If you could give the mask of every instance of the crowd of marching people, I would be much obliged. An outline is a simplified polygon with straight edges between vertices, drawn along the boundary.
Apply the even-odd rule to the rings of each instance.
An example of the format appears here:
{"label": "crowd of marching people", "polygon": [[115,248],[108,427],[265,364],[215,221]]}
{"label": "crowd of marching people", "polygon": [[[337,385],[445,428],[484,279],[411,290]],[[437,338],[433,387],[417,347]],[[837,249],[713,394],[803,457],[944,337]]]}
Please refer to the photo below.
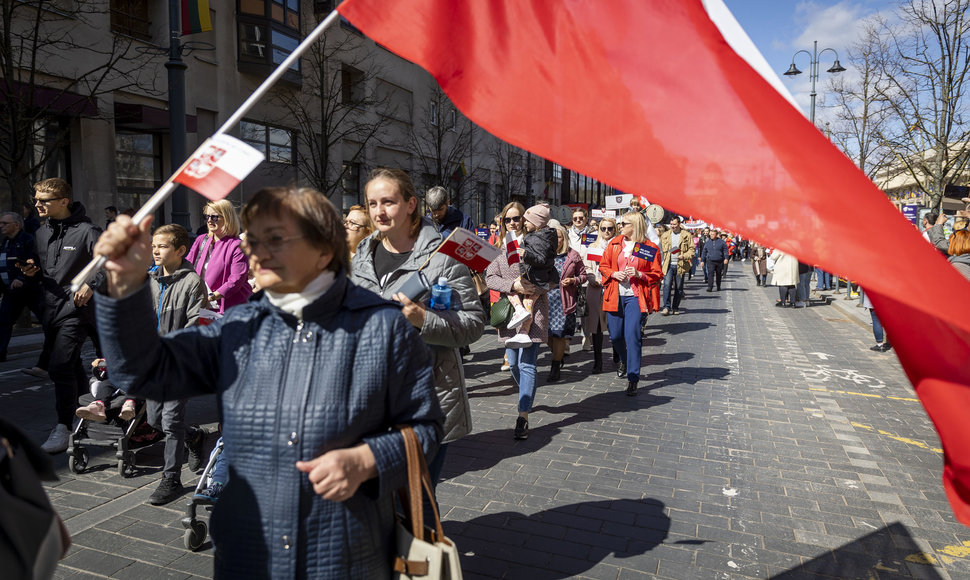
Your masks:
{"label": "crowd of marching people", "polygon": [[[286,577],[299,568],[307,575],[388,576],[389,531],[394,521],[391,493],[405,480],[407,462],[396,427],[411,426],[427,456],[432,487],[441,479],[449,444],[473,432],[473,421],[462,358],[491,324],[505,350],[499,365],[510,373],[519,393],[511,438],[526,439],[538,385],[560,381],[571,346],[592,351],[591,375],[604,374],[609,359],[623,393],[636,397],[641,379],[642,341],[648,315],[677,316],[684,310],[685,282],[701,276],[707,292],[720,292],[730,263],[750,261],[756,286],[777,285],[779,307],[808,305],[813,273],[817,291],[830,290],[839,279],[781,252],[709,227],[689,227],[675,214],[655,226],[638,206],[591,216],[586,207],[574,207],[567,225],[553,218],[549,205],[509,202],[488,226],[475,227],[439,186],[425,192],[426,214],[411,178],[402,170],[381,168],[372,172],[364,188],[364,201],[342,214],[319,192],[297,187],[266,188],[254,194],[238,213],[229,201],[211,201],[203,207],[204,228],[194,240],[182,226],[137,224],[126,214],[113,215],[103,235],[62,179],[47,179],[35,185],[34,206],[45,223],[33,229],[20,213],[0,214],[3,243],[0,264],[0,357],[4,357],[14,321],[28,308],[44,322],[45,346],[41,361],[55,386],[57,424],[41,448],[51,454],[66,451],[76,418],[90,422],[133,421],[143,405],[145,422],[165,436],[164,467],[150,502],[161,506],[183,496],[182,465],[200,469],[206,433],[185,421],[188,399],[209,393],[217,396],[221,434],[209,479],[196,496],[217,506],[211,520],[218,574],[232,578],[258,568]],[[924,222],[926,237],[970,280],[970,236],[965,221],[947,238],[942,219],[930,214]],[[106,268],[75,293],[70,281],[96,253],[110,258]],[[446,250],[454,236],[471,231],[478,242]],[[95,361],[81,361],[81,345],[93,338],[98,355]],[[889,349],[875,313],[871,310],[877,350]],[[536,368],[544,344],[550,352],[548,373]]]}

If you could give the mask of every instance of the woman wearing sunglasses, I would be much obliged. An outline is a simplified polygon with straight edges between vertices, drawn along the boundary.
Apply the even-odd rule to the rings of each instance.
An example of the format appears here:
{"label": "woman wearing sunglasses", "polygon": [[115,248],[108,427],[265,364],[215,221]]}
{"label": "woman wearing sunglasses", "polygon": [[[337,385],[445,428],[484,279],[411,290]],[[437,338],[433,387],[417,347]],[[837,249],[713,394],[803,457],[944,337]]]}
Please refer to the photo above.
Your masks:
{"label": "woman wearing sunglasses", "polygon": [[197,237],[186,257],[193,265],[196,272],[206,283],[210,307],[221,314],[229,307],[244,303],[252,293],[252,288],[248,282],[248,261],[240,246],[240,224],[236,213],[231,203],[227,200],[211,201],[204,207],[203,214],[208,233]]}
{"label": "woman wearing sunglasses", "polygon": [[[538,289],[521,277],[521,270],[518,262],[509,265],[505,242],[506,233],[510,232],[518,238],[523,234],[523,217],[526,209],[519,202],[511,202],[503,208],[499,244],[502,253],[489,266],[485,273],[487,286],[499,295],[512,293],[525,294],[539,294],[533,308],[533,320],[529,330],[529,337],[532,342],[531,346],[506,349],[506,361],[519,388],[518,403],[518,415],[513,434],[514,439],[527,439],[529,434],[528,417],[532,407],[536,386],[536,363],[539,345],[547,340],[548,332],[549,302],[545,292],[539,293]],[[507,329],[499,329],[500,340],[510,338],[517,332]]]}
{"label": "woman wearing sunglasses", "polygon": [[[603,372],[602,355],[603,333],[607,328],[606,314],[603,310],[603,283],[599,268],[600,261],[607,244],[617,233],[616,221],[608,217],[602,219],[597,229],[598,236],[591,246],[582,246],[582,254],[587,274],[586,300],[587,308],[587,315],[584,320],[583,334],[591,338],[594,356],[593,375]],[[619,362],[619,354],[614,350],[614,364]]]}
{"label": "woman wearing sunglasses", "polygon": [[618,219],[619,234],[606,245],[599,268],[604,283],[603,308],[607,313],[609,334],[615,350],[619,352],[620,362],[617,372],[618,377],[626,376],[628,380],[627,395],[635,397],[640,376],[641,352],[641,328],[647,314],[651,291],[663,278],[659,247],[648,240],[646,220],[637,212],[627,212]]}

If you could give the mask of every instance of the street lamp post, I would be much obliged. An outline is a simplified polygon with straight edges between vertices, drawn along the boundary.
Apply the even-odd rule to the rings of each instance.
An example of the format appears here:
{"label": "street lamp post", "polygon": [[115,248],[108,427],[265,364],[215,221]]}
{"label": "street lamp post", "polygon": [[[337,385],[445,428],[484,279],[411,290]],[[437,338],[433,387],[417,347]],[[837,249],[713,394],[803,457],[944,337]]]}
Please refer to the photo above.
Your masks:
{"label": "street lamp post", "polygon": [[811,59],[810,64],[811,96],[810,119],[813,125],[815,124],[816,87],[816,83],[819,77],[819,57],[827,51],[831,51],[835,56],[834,64],[825,72],[832,73],[837,73],[844,72],[846,69],[840,65],[837,51],[831,48],[825,48],[819,51],[817,47],[818,42],[814,41],[812,53],[806,50],[800,50],[793,54],[791,66],[784,74],[786,76],[796,76],[803,72],[796,67],[794,62],[795,58],[802,53],[809,55]]}

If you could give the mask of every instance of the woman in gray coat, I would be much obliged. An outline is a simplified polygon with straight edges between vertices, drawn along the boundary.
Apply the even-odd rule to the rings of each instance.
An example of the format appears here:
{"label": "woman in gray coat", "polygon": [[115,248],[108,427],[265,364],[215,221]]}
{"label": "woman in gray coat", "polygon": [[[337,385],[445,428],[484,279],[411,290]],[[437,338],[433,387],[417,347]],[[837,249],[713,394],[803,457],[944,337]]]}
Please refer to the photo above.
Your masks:
{"label": "woman in gray coat", "polygon": [[[437,483],[443,465],[447,444],[469,434],[472,426],[470,410],[461,360],[458,348],[470,345],[482,335],[484,328],[484,313],[469,268],[443,253],[432,254],[443,240],[433,225],[423,222],[412,180],[403,170],[379,168],[372,172],[365,187],[366,204],[376,232],[360,242],[352,262],[352,279],[361,286],[401,304],[403,313],[432,350],[435,390],[445,416],[443,440],[437,455],[429,467],[433,483]],[[452,290],[451,310],[429,310],[427,303],[430,294],[426,291],[413,302],[399,292],[402,286],[419,268],[432,285],[444,276]]]}
{"label": "woman in gray coat", "polygon": [[272,188],[256,192],[242,211],[248,257],[262,292],[245,304],[234,307],[215,323],[158,336],[146,274],[150,219],[137,228],[127,216],[119,216],[97,243],[95,252],[109,257],[108,297],[97,295],[98,330],[117,385],[131,394],[165,401],[210,393],[218,396],[230,477],[210,520],[215,551],[215,578],[390,578],[393,552],[393,491],[407,482],[403,439],[393,426],[412,425],[428,456],[434,456],[441,431],[441,412],[433,393],[430,353],[398,309],[350,282],[346,276],[348,252],[339,214],[321,193],[308,189]]}

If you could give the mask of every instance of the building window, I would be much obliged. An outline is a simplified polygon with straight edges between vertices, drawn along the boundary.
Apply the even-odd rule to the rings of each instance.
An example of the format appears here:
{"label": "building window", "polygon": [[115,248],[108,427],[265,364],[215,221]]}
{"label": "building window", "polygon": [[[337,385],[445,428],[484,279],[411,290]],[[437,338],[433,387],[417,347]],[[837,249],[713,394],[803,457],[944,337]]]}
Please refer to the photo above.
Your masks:
{"label": "building window", "polygon": [[438,102],[432,101],[429,107],[429,121],[432,126],[437,126],[439,121],[438,120]]}
{"label": "building window", "polygon": [[558,164],[552,163],[552,180],[556,182],[562,182],[562,166]]}
{"label": "building window", "polygon": [[452,108],[450,112],[450,131],[457,131],[457,122],[458,118],[456,109]]}
{"label": "building window", "polygon": [[241,135],[242,140],[264,153],[267,161],[279,163],[295,164],[294,145],[294,132],[287,129],[271,126],[252,121],[245,120],[240,123]]}
{"label": "building window", "polygon": [[117,132],[115,138],[116,143],[115,154],[116,186],[120,189],[135,189],[149,191],[154,191],[157,185],[161,183],[161,155],[157,135],[148,133],[133,133]]}
{"label": "building window", "polygon": [[[265,69],[274,68],[286,59],[298,45],[301,37],[299,4],[298,0],[239,0],[238,8],[239,42],[238,50],[241,72],[265,72]],[[299,80],[300,65],[298,60],[290,67],[289,80]],[[252,65],[261,66],[263,71],[252,69]]]}
{"label": "building window", "polygon": [[361,163],[344,162],[342,165],[342,171],[341,184],[343,191],[343,208],[344,212],[354,205],[362,204],[360,180],[361,170]]}
{"label": "building window", "polygon": [[350,105],[356,105],[363,102],[365,98],[364,73],[354,67],[344,64],[341,70],[341,99],[343,104]]}
{"label": "building window", "polygon": [[113,32],[145,40],[151,40],[148,0],[110,0],[111,28]]}

